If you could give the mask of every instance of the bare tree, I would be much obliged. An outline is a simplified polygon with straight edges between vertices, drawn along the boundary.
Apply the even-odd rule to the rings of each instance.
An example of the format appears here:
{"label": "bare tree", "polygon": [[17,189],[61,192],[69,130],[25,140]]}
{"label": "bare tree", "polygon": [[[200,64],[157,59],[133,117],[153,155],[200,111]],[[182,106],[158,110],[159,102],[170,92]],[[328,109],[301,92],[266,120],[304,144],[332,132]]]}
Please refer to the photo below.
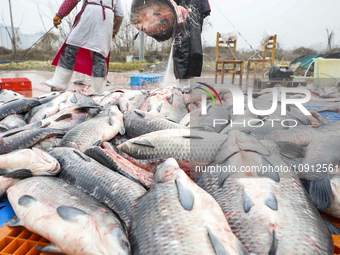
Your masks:
{"label": "bare tree", "polygon": [[327,27],[326,29],[327,37],[327,50],[330,51],[332,50],[332,46],[334,39],[334,30],[330,31]]}

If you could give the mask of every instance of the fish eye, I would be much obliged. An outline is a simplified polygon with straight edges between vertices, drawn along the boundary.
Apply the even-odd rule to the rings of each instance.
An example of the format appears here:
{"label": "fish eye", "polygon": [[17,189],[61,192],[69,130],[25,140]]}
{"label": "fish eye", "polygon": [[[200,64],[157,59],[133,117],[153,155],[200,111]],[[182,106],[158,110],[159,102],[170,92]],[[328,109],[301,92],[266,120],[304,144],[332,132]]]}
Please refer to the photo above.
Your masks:
{"label": "fish eye", "polygon": [[130,247],[129,243],[125,240],[122,240],[122,246],[126,248],[130,248]]}

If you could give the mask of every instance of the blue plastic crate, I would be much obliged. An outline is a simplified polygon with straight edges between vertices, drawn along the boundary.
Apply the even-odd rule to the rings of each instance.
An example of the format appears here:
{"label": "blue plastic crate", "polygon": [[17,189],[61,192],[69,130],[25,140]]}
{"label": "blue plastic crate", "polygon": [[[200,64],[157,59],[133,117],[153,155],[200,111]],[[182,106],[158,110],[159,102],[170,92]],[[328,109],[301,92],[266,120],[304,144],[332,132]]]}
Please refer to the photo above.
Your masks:
{"label": "blue plastic crate", "polygon": [[15,214],[7,198],[2,197],[4,198],[0,198],[0,227],[1,227],[9,220],[15,216]]}
{"label": "blue plastic crate", "polygon": [[[330,122],[333,122],[340,121],[340,113],[325,111],[326,112],[321,112],[321,114],[325,116]],[[305,105],[306,108],[312,110],[314,109],[326,107],[327,106],[311,105]]]}
{"label": "blue plastic crate", "polygon": [[130,85],[133,86],[145,86],[157,84],[163,82],[164,78],[164,76],[163,75],[149,74],[144,74],[140,75],[130,76]]}

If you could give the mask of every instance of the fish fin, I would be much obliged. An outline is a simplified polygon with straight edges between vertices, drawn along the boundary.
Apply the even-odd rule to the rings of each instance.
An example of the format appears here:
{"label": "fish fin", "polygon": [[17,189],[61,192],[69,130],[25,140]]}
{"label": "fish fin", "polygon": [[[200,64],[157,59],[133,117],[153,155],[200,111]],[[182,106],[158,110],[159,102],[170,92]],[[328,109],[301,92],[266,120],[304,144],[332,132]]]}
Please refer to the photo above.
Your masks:
{"label": "fish fin", "polygon": [[152,108],[152,105],[149,103],[147,106],[147,112],[150,112]]}
{"label": "fish fin", "polygon": [[40,246],[36,246],[35,248],[40,251],[46,253],[55,253],[64,254],[61,249],[56,246],[52,244],[51,245],[44,247]]}
{"label": "fish fin", "polygon": [[208,232],[208,235],[215,251],[216,255],[228,255],[228,254],[225,249],[222,242],[221,242],[220,238],[213,233],[210,228],[207,228]]}
{"label": "fish fin", "polygon": [[[275,171],[267,171],[263,172],[264,168],[263,167],[261,168],[262,172],[258,172],[257,175],[260,177],[267,177],[271,179],[276,182],[280,182],[280,178],[279,174]],[[266,159],[267,158],[262,157],[262,165],[265,166],[274,166]],[[266,169],[272,169],[270,168],[272,167],[266,167],[268,168]],[[273,169],[275,168],[273,167],[272,168]]]}
{"label": "fish fin", "polygon": [[113,126],[114,124],[114,119],[110,117],[108,121],[110,126]]}
{"label": "fish fin", "polygon": [[292,142],[282,141],[275,141],[279,149],[280,154],[290,159],[301,158],[305,157],[304,156],[304,151],[303,147],[297,144]]}
{"label": "fish fin", "polygon": [[272,193],[271,192],[266,196],[265,200],[265,204],[270,208],[275,211],[279,210],[278,209],[278,205],[276,196]]}
{"label": "fish fin", "polygon": [[232,174],[231,172],[221,172],[218,179],[219,188],[222,188],[225,182]]}
{"label": "fish fin", "polygon": [[8,226],[11,227],[23,226],[23,223],[21,219],[19,218],[13,218],[9,220],[6,222],[7,227]]}
{"label": "fish fin", "polygon": [[42,125],[42,121],[40,120],[34,123],[34,124],[29,127],[29,129],[33,130],[32,129],[40,128]]}
{"label": "fish fin", "polygon": [[18,204],[21,206],[28,206],[37,201],[35,198],[29,195],[24,195],[20,197],[18,201]]}
{"label": "fish fin", "polygon": [[8,169],[7,169],[0,169],[0,176],[4,175],[10,172],[9,171]]}
{"label": "fish fin", "polygon": [[145,118],[145,113],[143,111],[136,109],[133,111],[139,116],[143,118]]}
{"label": "fish fin", "polygon": [[27,169],[19,169],[8,173],[3,176],[3,177],[17,179],[23,179],[28,178],[33,176],[31,170]]}
{"label": "fish fin", "polygon": [[161,14],[157,12],[156,12],[152,14],[156,16],[161,16]]}
{"label": "fish fin", "polygon": [[329,220],[323,216],[322,217],[327,227],[332,235],[340,235],[340,228]]}
{"label": "fish fin", "polygon": [[123,125],[121,125],[118,132],[119,132],[120,135],[124,135],[125,133],[125,126]]}
{"label": "fish fin", "polygon": [[177,187],[179,198],[181,204],[184,209],[188,211],[191,211],[194,205],[194,195],[191,190],[186,187],[185,186],[180,178],[176,178],[175,182]]}
{"label": "fish fin", "polygon": [[268,253],[268,255],[276,255],[277,253],[278,245],[278,241],[275,230],[273,230],[273,238],[272,243],[270,249]]}
{"label": "fish fin", "polygon": [[131,97],[127,99],[130,100],[130,101],[134,99],[136,97],[134,96]]}
{"label": "fish fin", "polygon": [[131,143],[143,146],[152,147],[150,148],[155,148],[155,146],[149,141],[145,139],[140,140],[134,141]]}
{"label": "fish fin", "polygon": [[243,199],[242,197],[243,203],[243,208],[245,213],[248,213],[253,205],[254,205],[253,199],[244,191],[243,194]]}
{"label": "fish fin", "polygon": [[168,102],[172,105],[174,100],[174,94],[171,94],[171,95],[167,97]]}
{"label": "fish fin", "polygon": [[68,206],[60,206],[56,209],[59,216],[66,221],[73,221],[75,220],[79,222],[85,215],[87,217],[88,214],[82,210],[74,207]]}
{"label": "fish fin", "polygon": [[77,104],[78,101],[77,98],[75,94],[72,94],[71,99],[70,97],[70,102],[76,104]]}
{"label": "fish fin", "polygon": [[52,122],[48,122],[46,123],[39,128],[44,128],[48,127],[51,123]]}
{"label": "fish fin", "polygon": [[315,205],[320,209],[327,209],[331,207],[333,200],[333,195],[330,181],[328,176],[322,178],[314,180],[309,180],[307,181],[308,185],[308,192],[312,199]]}
{"label": "fish fin", "polygon": [[92,146],[99,146],[102,142],[103,141],[99,140],[95,142]]}
{"label": "fish fin", "polygon": [[55,122],[59,122],[59,121],[67,119],[72,117],[72,114],[70,113],[66,113],[68,114],[64,114],[58,117],[55,121]]}
{"label": "fish fin", "polygon": [[187,136],[182,136],[182,138],[195,139],[203,139],[205,138],[200,136],[194,135],[185,135]]}
{"label": "fish fin", "polygon": [[157,111],[160,112],[161,112],[161,111],[163,104],[162,103],[157,107]]}
{"label": "fish fin", "polygon": [[47,115],[48,114],[44,114],[42,118],[41,117],[42,121],[44,119],[46,119]]}
{"label": "fish fin", "polygon": [[126,109],[129,109],[129,103],[127,101],[125,108],[126,106]]}
{"label": "fish fin", "polygon": [[87,162],[91,162],[91,158],[87,156],[81,152],[77,150],[73,150],[73,152],[79,156],[84,160]]}

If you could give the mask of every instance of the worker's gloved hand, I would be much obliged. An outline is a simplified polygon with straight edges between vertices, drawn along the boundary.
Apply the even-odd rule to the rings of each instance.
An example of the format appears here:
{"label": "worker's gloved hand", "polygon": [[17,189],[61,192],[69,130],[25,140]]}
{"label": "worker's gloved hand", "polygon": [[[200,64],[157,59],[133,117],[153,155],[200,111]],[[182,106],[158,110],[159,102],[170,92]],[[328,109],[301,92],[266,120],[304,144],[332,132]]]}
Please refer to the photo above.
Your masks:
{"label": "worker's gloved hand", "polygon": [[62,21],[61,22],[62,18],[62,17],[57,14],[56,15],[53,19],[53,23],[56,28],[58,28],[58,25],[60,25]]}

